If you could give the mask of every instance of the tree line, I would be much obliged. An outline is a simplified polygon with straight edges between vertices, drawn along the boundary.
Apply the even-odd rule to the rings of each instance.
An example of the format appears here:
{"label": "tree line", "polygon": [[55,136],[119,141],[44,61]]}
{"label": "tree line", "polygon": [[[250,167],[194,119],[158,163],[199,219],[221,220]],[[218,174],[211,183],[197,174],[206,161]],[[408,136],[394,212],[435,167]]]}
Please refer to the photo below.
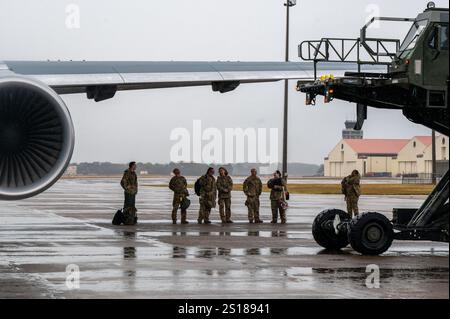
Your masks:
{"label": "tree line", "polygon": [[[210,165],[199,163],[169,163],[165,164],[147,163],[137,163],[137,172],[140,173],[146,172],[151,175],[170,175],[175,167],[179,168],[185,176],[200,176],[204,174],[209,167],[214,167],[217,172],[220,167],[225,167],[231,175],[247,175],[252,167],[270,172],[266,167],[268,165],[252,163],[230,164],[221,165],[215,164]],[[123,163],[96,162],[90,163],[83,163],[71,164],[77,167],[77,175],[115,175],[122,174],[127,167],[127,164]],[[323,169],[321,166],[312,164],[290,163],[288,166],[289,173],[293,176],[323,176]],[[271,169],[279,169],[281,165],[276,165]]]}

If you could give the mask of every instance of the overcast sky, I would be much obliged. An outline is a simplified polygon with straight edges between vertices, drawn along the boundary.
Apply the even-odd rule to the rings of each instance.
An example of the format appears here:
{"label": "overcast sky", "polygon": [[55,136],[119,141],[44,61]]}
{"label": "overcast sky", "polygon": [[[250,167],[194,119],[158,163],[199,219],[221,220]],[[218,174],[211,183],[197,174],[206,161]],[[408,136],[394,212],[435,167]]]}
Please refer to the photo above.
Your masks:
{"label": "overcast sky", "polygon": [[[122,1],[100,0],[0,0],[0,60],[140,60],[157,61],[166,60],[195,61],[210,60],[282,61],[284,57],[285,10],[282,0],[132,0]],[[192,130],[192,120],[202,120],[203,127],[228,128],[280,128],[280,139],[282,130],[283,83],[243,85],[234,92],[224,95],[213,93],[210,88],[192,88],[121,92],[114,99],[97,104],[80,95],[64,96],[73,118],[76,131],[76,145],[73,161],[101,161],[124,162],[131,160],[150,162],[169,162],[170,150],[174,143],[169,139],[172,129],[183,127]],[[292,9],[291,40],[291,61],[301,61],[297,56],[297,44],[304,40],[331,37],[358,37],[359,31],[369,15],[414,17],[425,8],[427,0],[348,0],[342,1],[320,0],[299,0],[298,6]],[[304,95],[296,93],[292,81],[290,99],[289,162],[322,163],[324,157],[340,139],[344,121],[354,117],[354,104],[339,102],[311,107],[304,106]],[[407,121],[400,112],[370,109],[365,131],[366,138],[407,138],[417,135],[429,134],[428,130]],[[409,27],[386,24],[379,29],[370,31],[372,36],[402,37]],[[66,28],[67,10],[69,4],[76,4],[80,9],[80,28]],[[436,5],[448,7],[448,1],[438,0]]]}

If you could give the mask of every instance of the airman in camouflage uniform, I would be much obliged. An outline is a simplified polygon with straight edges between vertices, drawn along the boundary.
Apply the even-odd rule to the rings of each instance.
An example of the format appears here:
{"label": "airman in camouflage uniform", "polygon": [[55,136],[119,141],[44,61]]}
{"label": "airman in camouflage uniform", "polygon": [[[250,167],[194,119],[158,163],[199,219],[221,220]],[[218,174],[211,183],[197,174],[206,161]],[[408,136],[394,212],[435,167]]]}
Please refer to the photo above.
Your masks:
{"label": "airman in camouflage uniform", "polygon": [[132,225],[136,224],[137,220],[137,210],[135,206],[135,202],[136,196],[138,192],[138,184],[136,172],[136,163],[132,161],[129,165],[129,169],[127,169],[124,173],[121,181],[121,185],[124,190],[124,197],[125,197],[123,210],[125,217],[125,225]]}
{"label": "airman in camouflage uniform", "polygon": [[278,213],[279,213],[282,225],[286,223],[286,211],[280,206],[280,201],[285,200],[284,196],[284,192],[287,192],[287,185],[285,180],[281,176],[281,172],[277,170],[274,174],[274,178],[268,181],[268,186],[271,191],[270,195],[272,215],[272,219],[271,223],[275,225],[278,221]]}
{"label": "airman in camouflage uniform", "polygon": [[252,168],[251,175],[245,181],[243,185],[243,190],[246,196],[247,196],[246,205],[248,208],[248,218],[250,223],[264,223],[260,218],[259,211],[260,206],[260,202],[259,198],[262,192],[262,183],[260,179],[257,175],[257,170]]}
{"label": "airman in camouflage uniform", "polygon": [[187,210],[182,207],[182,203],[186,200],[189,195],[187,188],[187,182],[185,177],[181,176],[181,173],[179,169],[173,169],[174,177],[170,180],[169,187],[174,193],[172,206],[173,206],[172,214],[172,218],[173,224],[177,224],[177,210],[181,207],[181,224],[188,224],[187,217]]}
{"label": "airman in camouflage uniform", "polygon": [[221,167],[219,170],[220,175],[217,179],[217,184],[219,209],[221,220],[223,224],[228,223],[234,223],[231,219],[231,192],[233,188],[233,182],[231,178],[228,174],[228,172],[225,168]]}
{"label": "airman in camouflage uniform", "polygon": [[359,214],[358,202],[361,194],[360,185],[360,181],[361,177],[358,171],[356,169],[352,174],[348,176],[344,179],[342,183],[346,201],[348,214],[352,217],[360,215]]}
{"label": "airman in camouflage uniform", "polygon": [[213,168],[209,168],[207,174],[201,177],[200,182],[201,187],[200,194],[200,207],[198,221],[199,225],[203,222],[206,224],[211,224],[210,217],[211,209],[216,207],[216,202],[217,192],[216,181],[214,177],[214,173],[215,173]]}

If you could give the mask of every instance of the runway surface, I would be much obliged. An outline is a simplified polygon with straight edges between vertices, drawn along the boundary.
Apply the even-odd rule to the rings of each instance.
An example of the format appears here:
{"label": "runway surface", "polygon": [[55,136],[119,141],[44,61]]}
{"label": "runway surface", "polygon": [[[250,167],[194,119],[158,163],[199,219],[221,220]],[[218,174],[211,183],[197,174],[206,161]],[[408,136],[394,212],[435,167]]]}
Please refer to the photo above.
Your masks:
{"label": "runway surface", "polygon": [[[91,179],[87,180],[63,180],[41,196],[18,202],[2,202],[0,209],[0,298],[250,298],[449,298],[449,251],[447,243],[397,241],[385,255],[377,257],[363,257],[348,248],[339,253],[326,252],[313,241],[310,224],[319,212],[327,208],[344,208],[345,204],[341,196],[323,195],[292,195],[287,225],[269,225],[270,207],[267,194],[263,194],[261,211],[266,223],[262,225],[248,225],[243,194],[233,192],[233,217],[236,224],[221,226],[217,210],[212,213],[213,225],[196,225],[198,202],[195,195],[191,195],[192,203],[189,214],[191,224],[186,227],[169,223],[172,195],[168,189],[148,187],[141,188],[138,198],[140,224],[135,227],[115,227],[110,224],[114,212],[121,207],[123,195],[117,180]],[[403,208],[419,207],[425,196],[363,196],[359,204],[362,211],[377,211],[391,217],[392,207]],[[369,289],[365,283],[369,275],[366,271],[369,264],[380,268],[380,288]],[[76,280],[67,282],[69,265],[72,270],[79,269],[79,287],[75,286]]]}

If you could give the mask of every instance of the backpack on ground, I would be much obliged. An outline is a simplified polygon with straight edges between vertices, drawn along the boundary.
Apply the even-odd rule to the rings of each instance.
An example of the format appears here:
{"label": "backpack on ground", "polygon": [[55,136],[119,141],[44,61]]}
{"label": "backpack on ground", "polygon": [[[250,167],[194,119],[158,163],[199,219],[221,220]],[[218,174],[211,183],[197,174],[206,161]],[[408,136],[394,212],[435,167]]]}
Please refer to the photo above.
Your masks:
{"label": "backpack on ground", "polygon": [[112,223],[114,226],[122,226],[120,225],[131,226],[136,225],[138,220],[137,214],[137,210],[134,208],[130,208],[126,209],[118,210],[115,214],[113,218]]}
{"label": "backpack on ground", "polygon": [[125,218],[123,213],[122,210],[118,210],[115,214],[112,221],[112,224],[116,226],[119,226],[123,224]]}

